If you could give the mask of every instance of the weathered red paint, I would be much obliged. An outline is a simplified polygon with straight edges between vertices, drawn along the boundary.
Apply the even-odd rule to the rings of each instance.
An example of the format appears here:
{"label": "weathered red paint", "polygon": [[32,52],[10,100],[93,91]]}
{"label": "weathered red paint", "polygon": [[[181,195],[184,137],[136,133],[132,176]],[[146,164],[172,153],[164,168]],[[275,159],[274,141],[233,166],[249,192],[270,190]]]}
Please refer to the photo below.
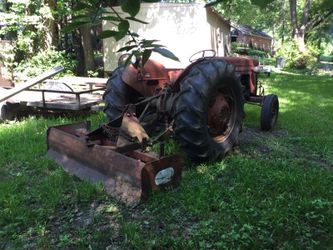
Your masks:
{"label": "weathered red paint", "polygon": [[241,75],[249,75],[249,85],[251,94],[255,95],[256,93],[257,86],[256,85],[256,76],[255,67],[259,66],[259,61],[255,59],[248,57],[223,57],[223,59],[227,61],[230,65],[231,64],[235,66],[236,73],[237,72]]}
{"label": "weathered red paint", "polygon": [[[147,198],[150,192],[160,190],[169,187],[174,187],[179,183],[181,176],[181,160],[180,156],[171,156],[159,158],[151,154],[143,153],[138,150],[134,150],[122,153],[116,151],[117,147],[110,141],[102,140],[98,139],[90,141],[88,131],[89,125],[86,123],[78,123],[80,124],[62,125],[48,128],[47,137],[48,155],[54,159],[66,169],[70,173],[84,179],[95,182],[102,182],[107,192],[114,197],[129,205],[134,205]],[[162,169],[172,168],[174,173],[169,182],[158,186],[155,181],[156,176]],[[96,133],[93,138],[97,138]],[[100,136],[105,138],[105,135]]]}

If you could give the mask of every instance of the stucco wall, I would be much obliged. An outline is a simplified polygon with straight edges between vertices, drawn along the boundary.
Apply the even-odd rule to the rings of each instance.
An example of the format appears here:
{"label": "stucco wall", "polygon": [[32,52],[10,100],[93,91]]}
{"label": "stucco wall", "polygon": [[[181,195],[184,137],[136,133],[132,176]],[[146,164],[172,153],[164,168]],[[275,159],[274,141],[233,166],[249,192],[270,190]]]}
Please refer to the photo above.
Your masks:
{"label": "stucco wall", "polygon": [[211,34],[211,48],[215,50],[216,51],[218,56],[225,56],[229,54],[230,50],[230,25],[225,22],[217,13],[213,13],[213,11],[209,9],[207,9],[207,21],[210,26]]}
{"label": "stucco wall", "polygon": [[[212,41],[211,39],[217,31],[213,26],[218,26],[218,20],[210,23],[216,23],[212,26],[208,23],[207,12],[203,4],[178,4],[156,3],[152,4],[141,4],[141,8],[136,18],[149,22],[149,24],[143,24],[135,22],[131,22],[131,30],[139,34],[142,38],[149,39],[157,39],[177,56],[181,62],[177,62],[163,57],[157,54],[153,54],[151,58],[161,61],[167,67],[171,68],[184,67],[189,64],[188,60],[191,55],[199,50],[216,48],[216,41]],[[112,38],[104,40],[103,44],[104,56],[104,67],[105,71],[111,71],[117,67],[117,63],[120,53],[115,52],[120,48],[130,39],[125,38],[117,42]],[[113,28],[109,22],[103,22],[103,30]],[[222,31],[228,30],[226,35],[228,38],[229,33],[228,26],[220,29]],[[222,56],[224,51],[223,47],[219,51]],[[227,39],[223,38],[222,42]]]}

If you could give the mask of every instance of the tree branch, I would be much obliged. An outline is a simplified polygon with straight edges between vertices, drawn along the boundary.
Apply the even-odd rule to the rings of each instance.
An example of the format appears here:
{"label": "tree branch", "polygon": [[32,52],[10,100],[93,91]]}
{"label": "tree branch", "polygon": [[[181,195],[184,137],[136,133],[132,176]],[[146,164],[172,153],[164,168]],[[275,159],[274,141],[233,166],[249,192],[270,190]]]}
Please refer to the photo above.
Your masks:
{"label": "tree branch", "polygon": [[327,11],[322,13],[318,15],[307,23],[306,28],[306,30],[310,31],[317,27],[318,26],[322,23],[331,15],[333,15],[333,10],[329,10],[331,11]]}

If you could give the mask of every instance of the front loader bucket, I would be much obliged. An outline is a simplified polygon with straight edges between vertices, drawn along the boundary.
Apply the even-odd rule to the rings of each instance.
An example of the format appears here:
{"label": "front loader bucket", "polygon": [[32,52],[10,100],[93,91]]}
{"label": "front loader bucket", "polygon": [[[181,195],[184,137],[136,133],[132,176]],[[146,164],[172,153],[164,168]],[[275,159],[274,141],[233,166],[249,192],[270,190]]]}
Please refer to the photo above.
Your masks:
{"label": "front loader bucket", "polygon": [[82,179],[94,182],[102,182],[107,192],[114,197],[129,205],[134,205],[146,198],[151,191],[153,191],[175,186],[179,183],[181,176],[181,158],[177,156],[164,157],[159,159],[151,154],[144,153],[138,150],[129,151],[125,153],[120,153],[116,151],[116,147],[111,145],[103,145],[96,142],[92,142],[87,139],[85,131],[89,130],[89,123],[82,123],[57,126],[48,128],[47,137],[48,155],[54,159],[70,173]]}

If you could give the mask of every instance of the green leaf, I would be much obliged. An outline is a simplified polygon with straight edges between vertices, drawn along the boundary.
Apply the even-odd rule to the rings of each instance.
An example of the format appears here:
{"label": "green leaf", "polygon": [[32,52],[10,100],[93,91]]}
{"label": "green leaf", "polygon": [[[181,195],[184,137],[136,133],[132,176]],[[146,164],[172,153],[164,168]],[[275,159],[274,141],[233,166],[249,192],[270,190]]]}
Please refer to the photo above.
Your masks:
{"label": "green leaf", "polygon": [[120,52],[127,51],[127,52],[131,50],[136,47],[138,47],[136,45],[132,45],[130,46],[126,46],[121,48],[116,52]]}
{"label": "green leaf", "polygon": [[264,8],[265,7],[269,4],[275,0],[251,0],[251,4],[252,3],[260,7],[260,8]]}
{"label": "green leaf", "polygon": [[160,40],[154,40],[156,39],[152,40],[148,40],[144,39],[139,43],[141,43],[143,47],[147,47],[152,46],[153,43],[158,41]]}
{"label": "green leaf", "polygon": [[126,34],[129,30],[130,25],[128,21],[126,20],[122,20],[118,25],[118,31],[122,33],[125,33]]}
{"label": "green leaf", "polygon": [[156,52],[162,55],[163,56],[176,61],[179,61],[179,58],[175,56],[172,52],[164,48],[155,48],[151,50],[155,52]]}
{"label": "green leaf", "polygon": [[149,50],[144,50],[143,54],[142,55],[142,65],[144,66],[145,64],[149,59],[152,53],[152,50],[148,49]]}
{"label": "green leaf", "polygon": [[123,11],[128,13],[133,17],[139,12],[140,8],[140,0],[122,0],[121,3],[121,7]]}
{"label": "green leaf", "polygon": [[92,6],[89,5],[89,3],[78,2],[74,8],[73,9],[74,12],[88,9]]}
{"label": "green leaf", "polygon": [[218,0],[214,1],[211,1],[206,4],[205,7],[208,7],[213,6],[218,4],[219,3],[226,2],[229,0]]}
{"label": "green leaf", "polygon": [[149,23],[138,19],[134,17],[126,17],[127,20],[130,20],[138,22],[143,24],[147,24]]}
{"label": "green leaf", "polygon": [[119,18],[118,17],[109,15],[110,16],[102,16],[101,18],[102,20],[115,21],[119,21]]}
{"label": "green leaf", "polygon": [[119,34],[116,36],[115,37],[117,41],[118,41],[127,35],[127,33],[129,30],[130,25],[128,21],[126,20],[122,20],[118,25],[118,30]]}
{"label": "green leaf", "polygon": [[110,30],[104,30],[106,31],[103,31],[97,36],[101,39],[103,39],[111,37],[117,38],[115,37],[119,36],[119,32],[118,31]]}

